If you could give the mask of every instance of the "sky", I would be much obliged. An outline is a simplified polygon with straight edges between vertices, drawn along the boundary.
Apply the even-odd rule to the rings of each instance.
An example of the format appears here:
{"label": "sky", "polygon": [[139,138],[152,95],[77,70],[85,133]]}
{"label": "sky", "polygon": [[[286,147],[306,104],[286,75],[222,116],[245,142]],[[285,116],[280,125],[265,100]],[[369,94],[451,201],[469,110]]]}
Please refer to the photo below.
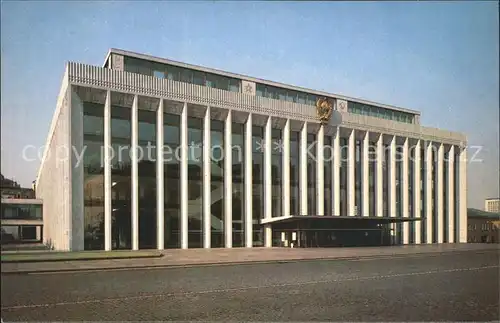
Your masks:
{"label": "sky", "polygon": [[109,48],[118,48],[271,80],[421,111],[421,124],[467,134],[470,160],[468,168],[468,207],[484,208],[484,198],[499,196],[499,29],[498,5],[495,1],[449,2],[293,2],[168,2],[42,1],[10,2],[2,1],[1,10],[1,174],[29,187],[37,174],[40,162],[23,160],[23,148],[29,145],[43,148],[54,112],[66,61],[74,61],[101,66]]}

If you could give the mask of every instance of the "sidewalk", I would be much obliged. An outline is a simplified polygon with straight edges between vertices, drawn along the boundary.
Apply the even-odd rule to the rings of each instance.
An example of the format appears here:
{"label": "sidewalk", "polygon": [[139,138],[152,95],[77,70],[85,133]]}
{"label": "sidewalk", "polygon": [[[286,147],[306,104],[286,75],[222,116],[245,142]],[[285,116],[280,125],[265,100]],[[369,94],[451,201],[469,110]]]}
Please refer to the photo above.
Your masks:
{"label": "sidewalk", "polygon": [[125,269],[150,268],[186,267],[204,265],[212,265],[277,262],[285,262],[322,259],[338,260],[347,259],[388,257],[397,256],[427,254],[434,254],[454,252],[474,251],[481,252],[491,250],[496,250],[500,253],[500,245],[496,244],[437,244],[433,245],[415,245],[384,247],[329,248],[312,248],[308,249],[294,248],[244,248],[222,249],[169,249],[163,251],[163,257],[143,259],[114,259],[79,261],[42,262],[30,263],[3,263],[1,267],[2,274],[19,274],[48,272]]}

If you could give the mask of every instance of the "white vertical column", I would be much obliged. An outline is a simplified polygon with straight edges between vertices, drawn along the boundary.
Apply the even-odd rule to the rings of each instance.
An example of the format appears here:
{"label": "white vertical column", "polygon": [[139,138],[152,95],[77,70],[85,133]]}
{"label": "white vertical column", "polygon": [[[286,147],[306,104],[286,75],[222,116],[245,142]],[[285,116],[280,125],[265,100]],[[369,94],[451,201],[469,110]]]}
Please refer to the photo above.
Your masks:
{"label": "white vertical column", "polygon": [[139,214],[138,197],[139,192],[138,177],[138,97],[136,94],[134,97],[131,116],[131,150],[132,154],[131,159],[131,193],[132,197],[131,206],[131,211],[132,246],[132,250],[139,250],[139,227],[138,218]]}
{"label": "white vertical column", "polygon": [[454,163],[455,157],[454,146],[452,145],[449,151],[447,163],[448,164],[447,171],[448,182],[444,184],[447,185],[447,214],[446,214],[448,226],[447,230],[448,236],[448,242],[451,243],[455,242],[455,238],[454,234],[455,230],[454,225],[454,214],[455,204],[453,192],[454,188]]}
{"label": "white vertical column", "polygon": [[[421,218],[421,163],[421,142],[422,141],[418,140],[414,148],[415,150],[413,162],[413,180],[414,184],[412,193],[414,202],[412,211],[414,219]],[[415,238],[414,237],[415,244],[421,244],[421,220],[417,220],[413,222]]]}
{"label": "white vertical column", "polygon": [[300,190],[300,215],[308,215],[308,197],[307,193],[308,189],[307,180],[307,157],[308,159],[307,150],[307,124],[305,121],[300,133],[300,156],[299,161],[300,165],[299,170],[300,182],[299,180]]}
{"label": "white vertical column", "polygon": [[354,204],[356,204],[355,195],[355,130],[351,130],[348,139],[348,165],[347,170],[348,174],[347,179],[347,216],[354,216],[356,213],[356,207],[360,208]]}
{"label": "white vertical column", "polygon": [[283,216],[290,216],[290,119],[287,119],[285,125],[283,129],[283,139],[282,143],[283,147],[282,160],[282,204]]}
{"label": "white vertical column", "polygon": [[203,248],[211,248],[211,130],[210,126],[211,121],[210,117],[211,111],[210,106],[207,106],[203,122],[203,194]]}
{"label": "white vertical column", "polygon": [[[396,137],[392,136],[390,140],[389,149],[389,161],[388,170],[389,174],[388,193],[388,199],[389,217],[396,217]],[[400,243],[397,239],[397,227],[395,223],[391,223],[392,233],[392,243]]]}
{"label": "white vertical column", "polygon": [[362,155],[361,153],[362,177],[361,182],[362,216],[369,216],[369,200],[370,196],[369,191],[369,138],[369,132],[367,131],[364,136],[362,142]]}
{"label": "white vertical column", "polygon": [[[409,218],[409,174],[408,176],[409,168],[409,139],[405,138],[403,146],[402,163],[402,177],[399,182],[399,188],[402,189],[401,199],[402,207],[402,218]],[[403,244],[408,244],[410,240],[409,238],[410,234],[410,222],[403,222]]]}
{"label": "white vertical column", "polygon": [[42,227],[40,226],[36,226],[36,240],[42,241]]}
{"label": "white vertical column", "polygon": [[392,136],[390,140],[389,149],[389,163],[388,167],[389,175],[388,195],[389,217],[396,217],[396,137]]}
{"label": "white vertical column", "polygon": [[377,143],[376,154],[377,156],[375,168],[375,195],[376,201],[375,205],[376,209],[376,215],[380,217],[384,216],[383,201],[384,201],[383,190],[383,171],[384,157],[383,134],[380,134]]}
{"label": "white vertical column", "polygon": [[433,166],[432,153],[432,142],[427,142],[425,148],[424,152],[425,164],[425,172],[426,176],[425,181],[425,203],[426,209],[425,213],[426,219],[425,218],[426,224],[425,233],[426,239],[426,243],[430,244],[433,240],[433,216],[432,193],[433,188],[432,185],[432,170]]}
{"label": "white vertical column", "polygon": [[462,148],[462,151],[460,152],[459,169],[459,185],[458,189],[459,207],[459,243],[467,243],[467,153],[465,148]]}
{"label": "white vertical column", "polygon": [[180,169],[181,191],[180,212],[181,210],[180,219],[180,244],[182,249],[188,249],[188,133],[187,129],[188,127],[187,123],[188,107],[185,101],[182,111],[181,115],[180,136],[181,152]]}
{"label": "white vertical column", "polygon": [[247,248],[252,247],[253,245],[253,187],[253,178],[252,169],[253,165],[252,160],[253,155],[252,146],[252,114],[249,114],[245,126],[245,177],[244,181],[245,185],[245,229],[245,244]]}
{"label": "white vertical column", "polygon": [[[271,158],[272,151],[271,122],[272,122],[271,117],[268,117],[264,129],[264,175],[265,179],[264,184],[264,219],[272,219],[272,195]],[[272,247],[272,232],[271,225],[268,224],[264,226],[264,243],[265,247]]]}
{"label": "white vertical column", "polygon": [[225,122],[224,155],[224,187],[225,193],[224,198],[225,210],[224,214],[225,214],[224,224],[225,244],[225,248],[232,248],[232,189],[232,145],[231,141],[232,137],[232,115],[231,110],[229,110]]}
{"label": "white vertical column", "polygon": [[333,188],[333,216],[340,216],[340,157],[341,159],[340,152],[340,127],[337,127],[335,135],[333,139],[333,172],[332,170],[333,182],[332,186]]}
{"label": "white vertical column", "polygon": [[437,192],[436,196],[437,206],[437,218],[438,216],[437,223],[437,243],[443,243],[443,233],[444,229],[443,222],[443,210],[444,206],[443,195],[443,182],[444,178],[443,174],[444,156],[444,144],[439,144],[438,150],[437,171]]}
{"label": "white vertical column", "polygon": [[325,199],[324,192],[324,158],[323,154],[324,150],[324,125],[320,125],[317,135],[316,152],[316,215],[324,215],[324,197]]}
{"label": "white vertical column", "polygon": [[105,250],[109,252],[112,248],[112,189],[111,168],[112,158],[111,154],[113,150],[111,144],[111,91],[108,90],[106,96],[104,111],[104,186],[104,199],[105,203],[104,222],[104,234]]}
{"label": "white vertical column", "polygon": [[156,158],[156,178],[157,194],[156,198],[157,202],[157,250],[164,250],[164,160],[163,156],[164,136],[163,126],[164,122],[163,120],[164,114],[164,100],[160,98],[160,102],[157,111],[157,117],[156,150],[157,155]]}

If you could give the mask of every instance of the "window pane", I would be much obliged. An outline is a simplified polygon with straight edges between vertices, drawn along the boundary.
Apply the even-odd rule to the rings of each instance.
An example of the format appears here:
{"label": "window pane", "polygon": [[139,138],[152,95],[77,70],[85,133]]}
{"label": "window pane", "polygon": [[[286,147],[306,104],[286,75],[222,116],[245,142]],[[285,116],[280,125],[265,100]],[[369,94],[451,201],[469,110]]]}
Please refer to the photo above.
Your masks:
{"label": "window pane", "polygon": [[192,83],[193,75],[192,71],[188,69],[182,69],[181,72],[181,81],[184,82],[188,83]]}
{"label": "window pane", "polygon": [[261,85],[262,84],[257,84],[256,87],[256,96],[261,96],[261,97],[265,95],[265,86]]}
{"label": "window pane", "polygon": [[144,61],[138,61],[140,65],[139,66],[139,73],[145,75],[152,76],[152,65],[150,62]]}
{"label": "window pane", "polygon": [[175,126],[168,125],[164,125],[164,142],[169,143],[174,143],[179,144],[180,142],[180,140],[179,127]]}
{"label": "window pane", "polygon": [[167,69],[167,78],[170,80],[178,81],[180,80],[180,76],[179,74],[180,72],[178,68],[173,66],[168,66]]}
{"label": "window pane", "polygon": [[231,79],[229,79],[229,91],[236,92],[240,92],[239,80]]}
{"label": "window pane", "polygon": [[154,76],[160,78],[165,78],[165,73],[162,71],[155,70],[153,73]]}
{"label": "window pane", "polygon": [[84,134],[99,135],[104,135],[104,121],[102,117],[92,116],[88,115],[84,115],[83,118],[83,124]]}
{"label": "window pane", "polygon": [[302,104],[306,104],[307,96],[305,93],[298,93],[298,103]]}
{"label": "window pane", "polygon": [[220,89],[225,90],[227,91],[229,88],[229,81],[226,77],[220,76],[216,76],[216,87]]}
{"label": "window pane", "polygon": [[216,81],[216,76],[212,74],[206,74],[206,79],[205,84],[207,87],[216,88],[217,88]]}
{"label": "window pane", "polygon": [[117,106],[113,106],[111,109],[111,133],[112,137],[129,139],[131,134],[131,109]]}
{"label": "window pane", "polygon": [[278,97],[279,100],[283,100],[283,101],[287,99],[287,94],[286,90],[281,89],[277,89]]}
{"label": "window pane", "polygon": [[273,96],[271,87],[267,86],[265,86],[265,89],[264,96],[268,98],[272,98]]}
{"label": "window pane", "polygon": [[142,141],[155,141],[156,137],[155,128],[155,124],[154,124],[147,122],[140,122],[138,123],[139,135],[139,140]]}
{"label": "window pane", "polygon": [[297,93],[294,91],[289,90],[288,89],[287,94],[286,100],[290,102],[297,102]]}
{"label": "window pane", "polygon": [[195,71],[194,74],[194,84],[200,85],[204,85],[205,83],[205,76],[203,72]]}
{"label": "window pane", "polygon": [[312,95],[308,95],[307,98],[308,101],[307,102],[308,105],[314,105],[316,104],[316,100],[317,100],[316,96]]}

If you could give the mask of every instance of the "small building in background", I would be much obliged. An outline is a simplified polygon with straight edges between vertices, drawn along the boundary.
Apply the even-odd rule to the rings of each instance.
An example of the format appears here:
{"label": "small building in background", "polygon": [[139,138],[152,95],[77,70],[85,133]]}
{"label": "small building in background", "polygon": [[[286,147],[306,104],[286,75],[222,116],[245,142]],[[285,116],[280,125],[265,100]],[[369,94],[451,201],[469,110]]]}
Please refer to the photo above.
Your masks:
{"label": "small building in background", "polygon": [[11,179],[5,177],[4,175],[0,174],[0,195],[2,199],[16,198],[18,199],[22,198],[23,199],[35,199],[35,190],[32,188],[24,188],[20,186],[17,182]]}
{"label": "small building in background", "polygon": [[485,211],[487,212],[500,213],[500,198],[489,198],[485,199]]}
{"label": "small building in background", "polygon": [[477,209],[469,208],[467,213],[468,233],[467,235],[469,243],[500,243],[500,213],[496,213],[483,211]]}
{"label": "small building in background", "polygon": [[5,245],[32,243],[42,243],[43,239],[43,204],[41,200],[35,199],[35,194],[33,188],[23,188],[16,182],[1,175],[0,187],[1,201],[1,242],[3,251]]}

